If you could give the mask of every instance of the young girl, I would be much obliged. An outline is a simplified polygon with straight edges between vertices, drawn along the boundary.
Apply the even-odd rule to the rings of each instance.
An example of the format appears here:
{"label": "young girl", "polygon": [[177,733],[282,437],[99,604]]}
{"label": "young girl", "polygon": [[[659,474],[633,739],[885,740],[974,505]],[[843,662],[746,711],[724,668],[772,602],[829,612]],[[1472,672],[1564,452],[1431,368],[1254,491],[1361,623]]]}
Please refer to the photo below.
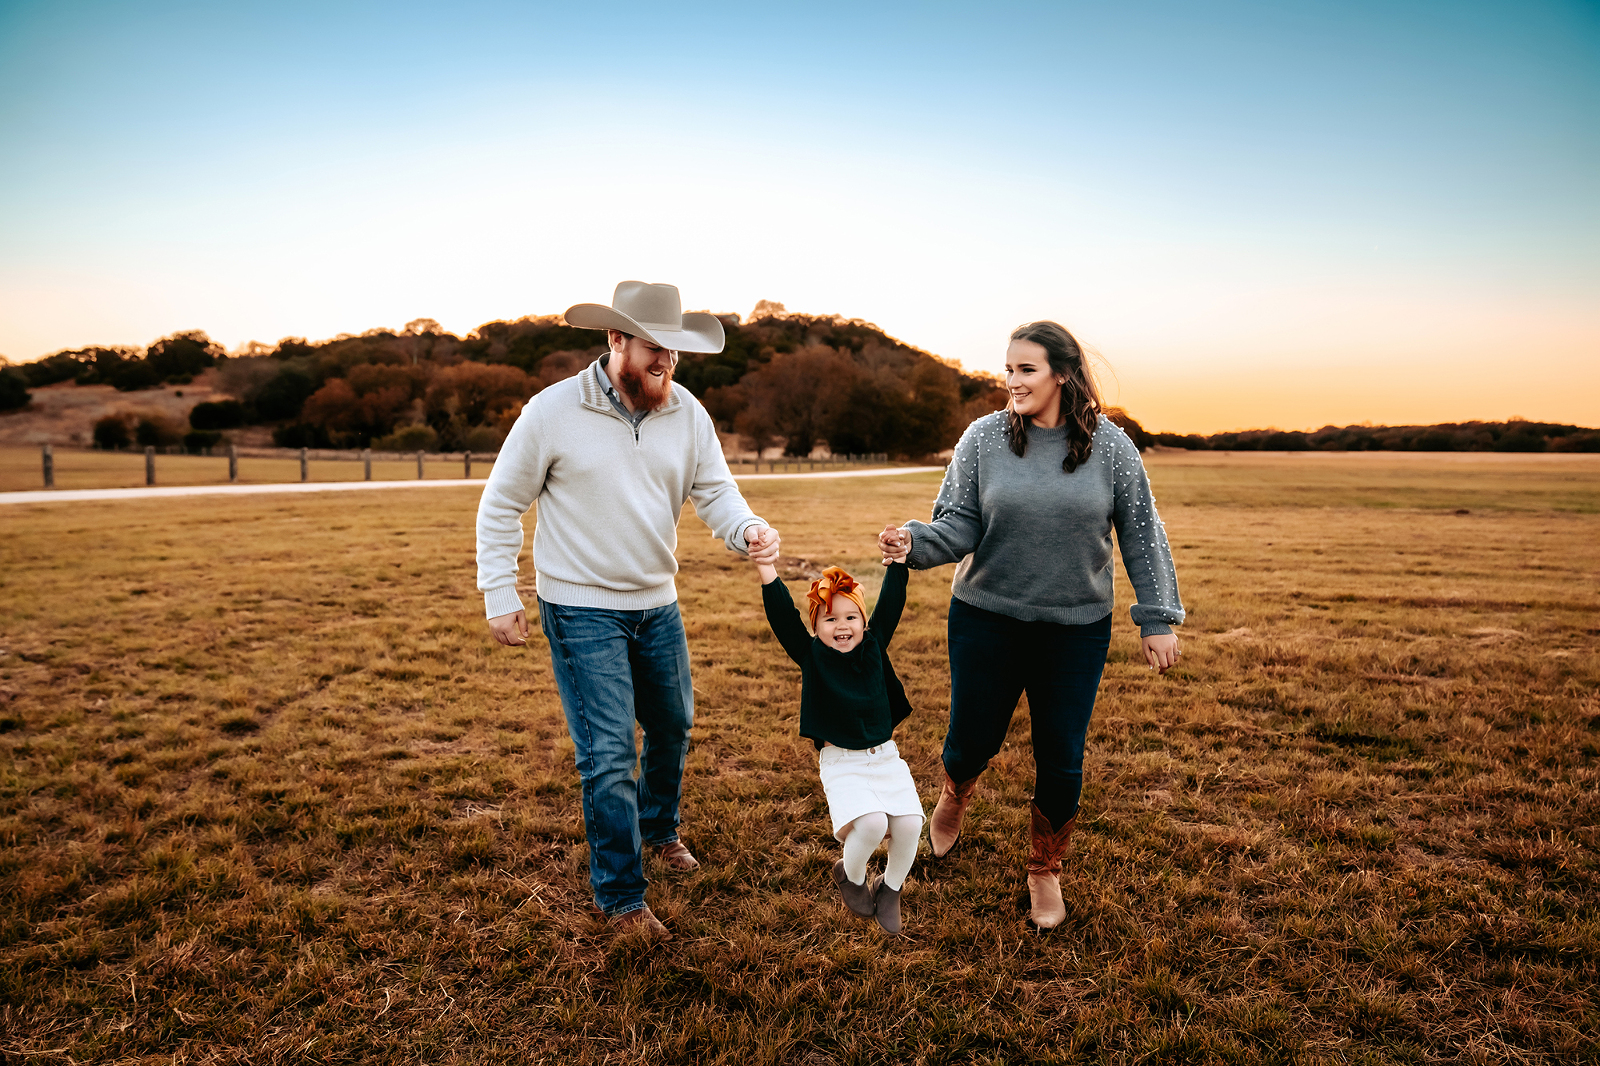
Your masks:
{"label": "young girl", "polygon": [[[876,607],[868,622],[860,584],[840,567],[829,567],[810,587],[807,598],[812,634],[808,632],[789,593],[771,564],[756,563],[767,619],[785,652],[800,666],[802,679],[800,734],[813,741],[819,752],[819,772],[828,802],[834,837],[843,843],[843,858],[835,863],[832,876],[849,911],[864,919],[875,917],[882,929],[895,934],[901,930],[900,893],[916,854],[924,813],[910,772],[891,738],[893,727],[910,714],[910,704],[886,654],[904,605],[908,567],[899,561],[889,566]],[[887,834],[889,841],[885,871],[876,885],[867,882],[867,861]]]}

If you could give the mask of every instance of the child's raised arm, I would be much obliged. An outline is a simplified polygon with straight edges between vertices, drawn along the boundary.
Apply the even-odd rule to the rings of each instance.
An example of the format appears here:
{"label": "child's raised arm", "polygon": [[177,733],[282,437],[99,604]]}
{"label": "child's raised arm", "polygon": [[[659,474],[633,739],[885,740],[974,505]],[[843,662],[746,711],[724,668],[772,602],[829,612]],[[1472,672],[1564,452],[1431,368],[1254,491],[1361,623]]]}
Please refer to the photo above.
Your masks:
{"label": "child's raised arm", "polygon": [[[773,563],[776,558],[775,554],[772,560],[764,561],[757,561],[752,553],[750,560],[756,569],[760,582],[764,585],[776,579],[777,573]],[[776,532],[769,529],[764,528],[756,543],[751,545],[752,549],[765,546],[770,539],[776,539]]]}
{"label": "child's raised arm", "polygon": [[770,626],[787,654],[797,663],[802,663],[809,655],[811,637],[786,587],[778,577],[775,567],[769,563],[754,563],[762,583],[763,606]]}

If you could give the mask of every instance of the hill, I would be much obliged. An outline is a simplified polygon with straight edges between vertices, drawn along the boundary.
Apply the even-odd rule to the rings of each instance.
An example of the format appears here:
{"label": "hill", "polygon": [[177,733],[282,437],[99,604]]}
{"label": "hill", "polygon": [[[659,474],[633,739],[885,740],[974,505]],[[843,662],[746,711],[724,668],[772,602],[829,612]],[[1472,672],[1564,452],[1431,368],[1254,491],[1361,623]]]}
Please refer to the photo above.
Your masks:
{"label": "hill", "polygon": [[[145,350],[102,346],[61,352],[3,371],[17,408],[29,404],[28,391],[73,382],[108,397],[113,389],[130,394],[121,414],[110,403],[93,430],[99,443],[176,443],[171,426],[148,425],[131,413],[145,396],[171,392],[203,375],[220,397],[190,411],[189,443],[198,445],[246,427],[265,427],[282,446],[495,450],[528,397],[575,373],[604,351],[603,333],[569,327],[558,315],[486,323],[463,338],[444,331],[433,320],[416,320],[398,332],[380,329],[313,343],[297,337],[227,355],[198,330],[163,338]],[[720,315],[728,336],[724,351],[712,355],[684,354],[675,378],[703,401],[723,431],[743,433],[760,449],[782,442],[787,454],[802,455],[825,443],[837,453],[879,452],[912,458],[948,449],[971,418],[1003,406],[1004,393],[997,378],[964,371],[861,320],[787,313],[778,304],[746,323],[736,314]],[[69,407],[51,395],[47,408]]]}

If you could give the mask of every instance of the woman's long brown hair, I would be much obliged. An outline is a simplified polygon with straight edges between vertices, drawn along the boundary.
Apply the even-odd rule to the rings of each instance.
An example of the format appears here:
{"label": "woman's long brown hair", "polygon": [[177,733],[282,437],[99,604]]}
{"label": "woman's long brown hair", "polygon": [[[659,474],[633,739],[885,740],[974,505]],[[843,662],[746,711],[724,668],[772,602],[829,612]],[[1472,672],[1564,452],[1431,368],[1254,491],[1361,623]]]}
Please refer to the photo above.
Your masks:
{"label": "woman's long brown hair", "polygon": [[[1061,408],[1068,431],[1068,453],[1063,462],[1063,470],[1070,473],[1088,460],[1103,404],[1080,345],[1068,330],[1054,321],[1042,320],[1021,326],[1011,334],[1010,341],[1024,340],[1039,344],[1045,349],[1051,373],[1065,379],[1061,392]],[[1014,400],[1007,406],[1007,433],[1011,450],[1019,457],[1025,454],[1027,439],[1025,419],[1015,411]]]}

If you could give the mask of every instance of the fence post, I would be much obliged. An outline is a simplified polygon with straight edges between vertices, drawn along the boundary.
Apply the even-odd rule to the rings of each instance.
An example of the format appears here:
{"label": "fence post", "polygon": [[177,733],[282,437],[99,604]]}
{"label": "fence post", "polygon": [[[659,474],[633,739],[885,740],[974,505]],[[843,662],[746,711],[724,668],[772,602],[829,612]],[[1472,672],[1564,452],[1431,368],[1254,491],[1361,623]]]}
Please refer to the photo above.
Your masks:
{"label": "fence post", "polygon": [[464,451],[464,477],[469,480],[472,475],[471,471],[472,461],[472,457],[470,451]]}
{"label": "fence post", "polygon": [[153,446],[146,446],[145,451],[145,462],[146,486],[153,486],[155,483],[155,469],[154,454],[155,450]]}
{"label": "fence post", "polygon": [[424,453],[421,449],[416,452],[417,476],[418,480],[424,480]]}
{"label": "fence post", "polygon": [[308,481],[308,449],[303,446],[300,450],[300,480],[302,483]]}
{"label": "fence post", "polygon": [[53,452],[51,443],[42,444],[42,464],[44,488],[54,488]]}
{"label": "fence post", "polygon": [[372,479],[371,466],[371,451],[369,447],[362,450],[362,458],[364,466],[364,480],[369,481]]}
{"label": "fence post", "polygon": [[237,483],[238,479],[238,462],[237,449],[236,445],[230,443],[228,450],[229,484]]}

